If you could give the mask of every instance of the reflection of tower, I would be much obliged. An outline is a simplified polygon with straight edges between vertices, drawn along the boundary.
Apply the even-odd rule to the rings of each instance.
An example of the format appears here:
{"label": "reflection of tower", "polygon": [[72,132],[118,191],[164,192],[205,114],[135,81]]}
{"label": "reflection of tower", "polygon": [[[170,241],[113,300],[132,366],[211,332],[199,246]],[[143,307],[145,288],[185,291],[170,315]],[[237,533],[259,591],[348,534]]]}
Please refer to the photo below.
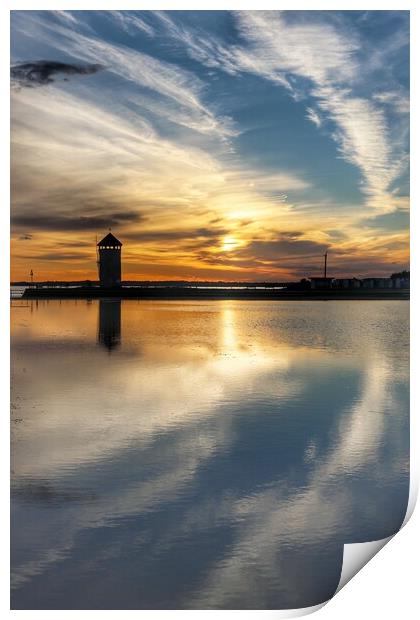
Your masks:
{"label": "reflection of tower", "polygon": [[121,341],[121,299],[110,299],[108,300],[99,300],[99,315],[98,338],[98,342],[106,347],[110,351],[119,345]]}
{"label": "reflection of tower", "polygon": [[100,286],[108,288],[117,287],[121,286],[121,250],[122,244],[112,233],[108,233],[97,245],[99,249],[99,258],[98,262]]}

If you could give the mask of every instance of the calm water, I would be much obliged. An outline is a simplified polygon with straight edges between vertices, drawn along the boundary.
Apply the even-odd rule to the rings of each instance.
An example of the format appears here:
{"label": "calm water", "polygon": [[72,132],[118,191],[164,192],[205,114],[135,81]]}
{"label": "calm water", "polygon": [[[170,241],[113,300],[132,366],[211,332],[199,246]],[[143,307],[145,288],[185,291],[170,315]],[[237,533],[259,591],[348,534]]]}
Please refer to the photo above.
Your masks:
{"label": "calm water", "polygon": [[12,608],[72,609],[289,608],[314,605],[332,596],[340,578],[343,543],[375,540],[395,533],[404,518],[409,486],[408,365],[408,301],[251,302],[231,301],[200,302],[74,301],[29,302],[12,301]]}

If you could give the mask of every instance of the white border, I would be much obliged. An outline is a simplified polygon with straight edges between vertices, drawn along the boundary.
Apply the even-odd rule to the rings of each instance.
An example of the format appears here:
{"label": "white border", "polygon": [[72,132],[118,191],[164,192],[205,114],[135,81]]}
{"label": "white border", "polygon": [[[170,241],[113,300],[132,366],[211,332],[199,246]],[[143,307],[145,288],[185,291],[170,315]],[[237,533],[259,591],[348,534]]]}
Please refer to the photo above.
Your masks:
{"label": "white border", "polygon": [[[396,535],[381,553],[368,564],[359,575],[317,614],[320,619],[353,619],[356,612],[367,618],[372,614],[380,618],[409,618],[414,616],[417,605],[417,588],[415,550],[419,548],[420,515],[418,510],[402,532]],[[9,48],[9,10],[46,10],[50,9],[101,10],[122,8],[118,2],[77,0],[71,2],[43,1],[36,4],[29,1],[5,0],[0,7],[0,37],[2,52],[0,57],[2,96],[1,123],[1,147],[2,203],[0,211],[0,245],[1,249],[0,290],[0,326],[9,326],[9,272],[9,206],[10,202],[9,183]],[[230,1],[197,2],[176,0],[161,2],[151,0],[139,1],[125,0],[123,9],[178,9],[201,10],[251,9],[338,10],[411,10],[412,106],[411,135],[412,143],[413,170],[417,170],[419,125],[418,116],[418,68],[413,60],[419,58],[419,11],[414,0],[395,2],[384,1],[356,2],[342,2],[335,0],[317,2],[284,0],[280,2]],[[141,612],[96,611],[9,612],[9,572],[8,568],[9,504],[9,350],[7,338],[3,338],[0,353],[1,368],[0,391],[2,400],[3,444],[1,454],[2,488],[1,533],[4,552],[1,564],[1,610],[14,615],[27,614],[41,618],[53,615],[54,619],[77,614],[78,618],[95,615],[116,618],[126,614],[136,614]],[[417,296],[420,265],[418,259],[417,229],[419,197],[418,172],[412,179],[411,194],[413,206],[411,216],[411,296],[412,337],[411,344],[412,405],[411,410],[411,481],[409,514],[413,509],[419,485],[419,424],[414,413],[419,406],[418,387],[415,371],[418,367],[419,343],[418,323],[415,319],[418,310]],[[291,617],[297,614],[258,610],[254,611],[142,611],[140,617],[159,619],[169,616],[209,617],[235,616],[244,620],[251,618]]]}

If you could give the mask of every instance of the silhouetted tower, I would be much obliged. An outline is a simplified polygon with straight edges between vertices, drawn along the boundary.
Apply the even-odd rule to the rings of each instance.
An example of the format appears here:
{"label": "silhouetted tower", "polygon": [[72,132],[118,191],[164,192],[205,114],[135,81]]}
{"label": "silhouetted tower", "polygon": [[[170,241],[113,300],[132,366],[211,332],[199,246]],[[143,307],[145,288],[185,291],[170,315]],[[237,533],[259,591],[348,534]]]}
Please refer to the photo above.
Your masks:
{"label": "silhouetted tower", "polygon": [[327,254],[329,253],[325,252],[324,259],[324,278],[328,277],[327,276]]}
{"label": "silhouetted tower", "polygon": [[121,250],[122,244],[110,231],[97,245],[99,252],[98,265],[100,286],[108,288],[117,287],[121,286]]}

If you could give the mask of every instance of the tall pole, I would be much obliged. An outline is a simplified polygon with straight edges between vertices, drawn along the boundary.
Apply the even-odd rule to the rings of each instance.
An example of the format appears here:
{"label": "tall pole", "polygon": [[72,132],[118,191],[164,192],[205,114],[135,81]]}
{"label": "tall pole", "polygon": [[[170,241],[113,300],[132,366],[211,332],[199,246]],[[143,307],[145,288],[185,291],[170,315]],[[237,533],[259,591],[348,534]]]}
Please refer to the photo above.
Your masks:
{"label": "tall pole", "polygon": [[324,278],[326,278],[327,270],[327,251],[324,256]]}
{"label": "tall pole", "polygon": [[31,268],[30,274],[31,284],[31,288],[33,285],[33,271]]}
{"label": "tall pole", "polygon": [[99,281],[100,275],[99,260],[98,241],[98,237],[96,233],[95,239],[96,257],[97,275]]}

